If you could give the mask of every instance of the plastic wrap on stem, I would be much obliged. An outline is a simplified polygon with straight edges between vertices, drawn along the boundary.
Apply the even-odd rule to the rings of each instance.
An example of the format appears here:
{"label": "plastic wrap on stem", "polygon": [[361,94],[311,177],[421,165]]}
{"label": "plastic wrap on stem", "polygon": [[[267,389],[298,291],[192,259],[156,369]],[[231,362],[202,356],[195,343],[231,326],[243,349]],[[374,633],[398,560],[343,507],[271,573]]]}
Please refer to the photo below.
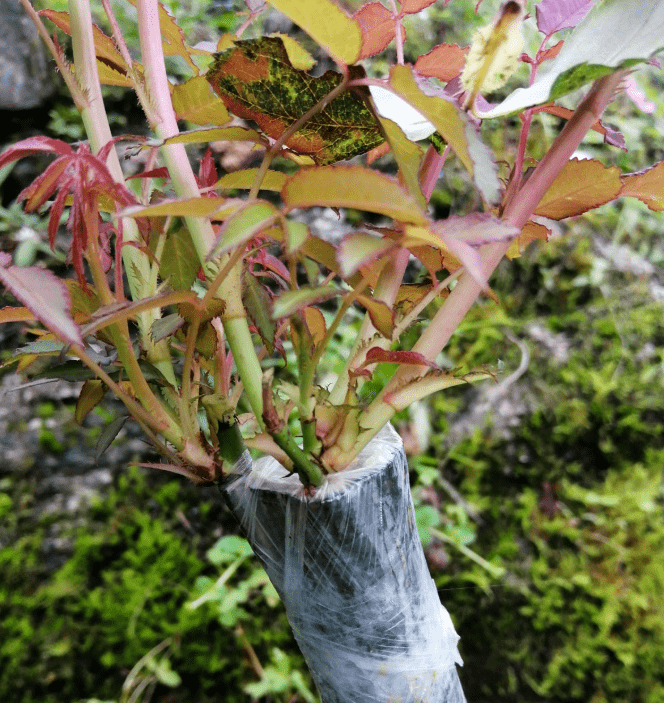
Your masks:
{"label": "plastic wrap on stem", "polygon": [[389,424],[368,444],[348,470],[328,475],[324,484],[313,492],[304,489],[297,475],[291,474],[270,456],[252,464],[247,453],[220,489],[284,603],[293,632],[309,666],[324,703],[463,703],[464,699],[455,664],[462,664],[457,647],[458,638],[447,610],[442,605],[428,569],[416,527],[405,454],[399,437]]}

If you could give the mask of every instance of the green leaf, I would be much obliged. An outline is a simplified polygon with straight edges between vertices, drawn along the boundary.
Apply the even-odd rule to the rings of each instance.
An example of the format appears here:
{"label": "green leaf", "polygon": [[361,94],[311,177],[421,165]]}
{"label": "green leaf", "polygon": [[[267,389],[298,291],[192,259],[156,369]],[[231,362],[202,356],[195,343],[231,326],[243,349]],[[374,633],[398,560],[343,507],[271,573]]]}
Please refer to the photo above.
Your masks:
{"label": "green leaf", "polygon": [[344,207],[382,214],[400,221],[424,225],[428,220],[425,212],[416,199],[399,184],[397,180],[374,171],[357,166],[328,166],[318,168],[301,170],[289,179],[282,191],[282,196],[287,205],[292,208],[306,208],[315,206]]}
{"label": "green leaf", "polygon": [[198,197],[196,198],[173,199],[149,206],[132,206],[119,213],[118,217],[154,217],[158,216],[195,217],[204,217],[216,214],[220,217],[237,209],[238,204],[221,197]]}
{"label": "green leaf", "polygon": [[553,100],[574,91],[593,80],[649,59],[664,48],[664,0],[604,0],[595,5],[565,42],[559,54],[539,75],[531,87],[517,89],[497,106],[485,113],[477,113],[484,119],[506,115]]}
{"label": "green leaf", "polygon": [[219,565],[233,561],[239,557],[246,557],[251,555],[252,551],[250,546],[246,539],[233,535],[228,535],[219,539],[206,553],[206,558],[215,565]]}
{"label": "green leaf", "polygon": [[394,242],[365,232],[354,232],[344,237],[338,246],[337,255],[341,275],[346,278],[357,272],[361,266],[382,256],[395,247]]}
{"label": "green leaf", "polygon": [[324,287],[314,288],[308,288],[286,292],[274,299],[272,309],[272,317],[276,320],[290,315],[296,311],[305,307],[311,304],[325,301],[342,294],[341,290],[334,286],[330,285]]}
{"label": "green leaf", "polygon": [[423,157],[423,149],[413,141],[409,140],[399,126],[387,118],[380,120],[403,178],[406,187],[423,209],[426,207],[426,202],[422,193],[419,180],[419,175]]}
{"label": "green leaf", "polygon": [[269,354],[273,353],[276,330],[276,325],[270,313],[271,299],[268,292],[255,276],[245,270],[243,276],[242,301],[249,316],[260,336]]}
{"label": "green leaf", "polygon": [[213,141],[251,141],[257,143],[262,143],[262,137],[254,130],[242,127],[229,127],[225,128],[214,128],[200,129],[187,131],[166,139],[149,139],[146,145],[151,148],[166,145],[181,143],[207,143]]}
{"label": "green leaf", "polygon": [[303,0],[269,0],[271,4],[306,32],[339,63],[352,64],[359,58],[362,41],[362,34],[359,24],[343,12],[338,5],[331,0],[316,0],[307,2]]}
{"label": "green leaf", "polygon": [[232,120],[223,103],[210,89],[209,83],[204,76],[195,76],[184,83],[174,86],[172,96],[173,107],[178,120],[184,120],[199,125],[213,124],[218,125],[224,125]]}
{"label": "green leaf", "polygon": [[98,462],[101,457],[114,440],[124,425],[128,418],[128,416],[121,416],[111,421],[103,430],[96,445],[94,454],[95,462]]}
{"label": "green leaf", "polygon": [[[252,120],[272,139],[279,139],[287,129],[328,95],[343,79],[341,74],[331,70],[318,77],[314,77],[292,66],[282,40],[277,37],[264,37],[254,40],[236,41],[233,47],[216,55],[216,62],[207,75],[209,82],[231,112],[239,117]],[[313,116],[303,126],[287,139],[286,146],[300,154],[310,155],[318,164],[328,164],[366,152],[385,141],[378,122],[367,104],[368,90],[359,88],[343,92]],[[366,74],[360,66],[350,69],[350,79],[363,78]]]}
{"label": "green leaf", "polygon": [[257,235],[263,230],[273,224],[276,217],[276,210],[274,206],[264,201],[254,201],[239,210],[226,220],[209,255],[209,259],[217,256],[232,248],[242,245]]}
{"label": "green leaf", "polygon": [[167,280],[172,287],[177,290],[189,290],[196,279],[200,264],[194,244],[189,231],[185,229],[181,229],[168,235],[161,257],[159,271],[163,280]]}

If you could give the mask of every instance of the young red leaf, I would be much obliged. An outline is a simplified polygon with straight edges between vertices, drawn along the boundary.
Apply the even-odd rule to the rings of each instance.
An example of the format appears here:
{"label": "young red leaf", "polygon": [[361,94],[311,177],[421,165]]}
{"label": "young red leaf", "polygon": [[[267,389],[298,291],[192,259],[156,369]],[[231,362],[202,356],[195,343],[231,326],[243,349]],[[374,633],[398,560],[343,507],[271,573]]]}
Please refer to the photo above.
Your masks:
{"label": "young red leaf", "polygon": [[72,148],[63,141],[43,136],[35,136],[21,141],[7,148],[0,156],[0,168],[11,162],[36,153],[45,152],[49,153],[54,152],[64,155],[70,155],[74,153]]}
{"label": "young red leaf", "polygon": [[71,302],[67,288],[52,272],[36,267],[20,267],[11,265],[11,256],[0,252],[0,282],[50,330],[63,342],[83,346],[80,329],[71,316]]}
{"label": "young red leaf", "polygon": [[550,36],[556,32],[563,29],[576,27],[593,6],[592,0],[542,0],[536,7],[537,28],[546,36]]}
{"label": "young red leaf", "polygon": [[460,74],[464,67],[469,49],[469,47],[463,47],[453,44],[442,44],[435,47],[429,52],[418,57],[415,63],[415,70],[422,76],[434,77],[444,82],[448,82]]}
{"label": "young red leaf", "polygon": [[386,350],[379,347],[373,347],[367,351],[364,363],[361,365],[364,367],[368,365],[379,363],[392,363],[423,366],[427,366],[433,368],[438,368],[435,363],[427,359],[421,354],[412,351]]}
{"label": "young red leaf", "polygon": [[651,210],[658,211],[664,210],[664,162],[659,162],[654,166],[644,171],[623,176],[624,183],[621,195],[635,197],[645,203]]}
{"label": "young red leaf", "polygon": [[[228,109],[239,117],[254,120],[269,137],[277,140],[294,123],[327,96],[344,79],[340,73],[329,71],[319,77],[313,77],[305,72],[292,67],[282,40],[277,37],[264,37],[254,40],[236,41],[233,47],[216,55],[216,61],[207,78]],[[383,137],[375,117],[366,103],[366,89],[355,89],[339,95],[309,120],[286,141],[286,145],[298,154],[310,155],[318,164],[327,164],[363,153],[383,142]],[[365,72],[358,66],[349,68],[350,79],[364,78]]]}
{"label": "young red leaf", "polygon": [[609,202],[620,195],[623,186],[620,176],[620,170],[616,167],[607,167],[597,160],[580,160],[575,158],[566,164],[540,202],[534,214],[556,220],[579,215],[589,210]]}
{"label": "young red leaf", "polygon": [[[395,37],[395,20],[388,9],[378,2],[371,2],[361,7],[353,17],[358,23],[362,30],[362,46],[359,60],[378,54],[384,50]],[[402,36],[405,41],[405,31],[402,26]]]}
{"label": "young red leaf", "polygon": [[327,166],[318,168],[301,170],[289,179],[282,190],[282,196],[289,208],[304,208],[316,206],[345,207],[371,212],[376,212],[401,221],[423,224],[427,222],[426,214],[411,194],[406,191],[395,179],[359,166]]}

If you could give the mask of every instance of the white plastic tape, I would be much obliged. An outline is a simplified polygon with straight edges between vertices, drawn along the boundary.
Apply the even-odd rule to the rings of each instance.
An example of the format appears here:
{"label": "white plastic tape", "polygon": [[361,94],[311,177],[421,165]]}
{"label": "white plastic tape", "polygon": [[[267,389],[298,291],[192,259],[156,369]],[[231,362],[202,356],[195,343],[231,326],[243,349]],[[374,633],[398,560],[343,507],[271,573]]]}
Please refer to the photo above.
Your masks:
{"label": "white plastic tape", "polygon": [[220,487],[285,605],[290,624],[325,703],[463,703],[464,698],[455,665],[462,663],[457,647],[459,638],[431,580],[417,530],[403,445],[397,433],[388,424],[346,471],[328,475],[325,483],[312,496],[305,492],[297,474],[290,475],[277,461],[267,456],[252,466],[246,455],[238,472]]}

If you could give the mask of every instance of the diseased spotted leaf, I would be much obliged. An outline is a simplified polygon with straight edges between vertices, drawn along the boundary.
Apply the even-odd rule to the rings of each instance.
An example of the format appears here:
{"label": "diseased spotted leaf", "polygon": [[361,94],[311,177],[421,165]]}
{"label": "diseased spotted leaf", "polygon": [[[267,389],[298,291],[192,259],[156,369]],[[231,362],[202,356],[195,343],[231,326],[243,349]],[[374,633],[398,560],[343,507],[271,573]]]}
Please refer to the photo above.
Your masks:
{"label": "diseased spotted leaf", "polygon": [[[264,37],[255,40],[237,41],[233,47],[216,55],[216,61],[207,78],[228,109],[235,115],[255,121],[270,138],[277,139],[294,123],[330,93],[342,80],[341,74],[334,71],[328,71],[320,77],[314,77],[292,67],[282,40],[277,37]],[[328,164],[369,151],[384,140],[378,122],[366,103],[367,93],[366,89],[353,89],[342,93],[316,114],[286,141],[286,146],[299,154],[309,155],[319,164]],[[362,67],[351,67],[350,78],[360,78],[365,75]]]}
{"label": "diseased spotted leaf", "polygon": [[563,29],[576,27],[593,6],[592,0],[542,0],[536,7],[536,16],[538,29],[545,35],[549,36],[558,31]]}
{"label": "diseased spotted leaf", "polygon": [[415,69],[421,76],[434,77],[444,82],[448,82],[460,74],[464,67],[469,49],[469,47],[462,47],[452,44],[442,44],[435,47],[429,52],[418,57],[415,63]]}
{"label": "diseased spotted leaf", "polygon": [[474,33],[464,69],[461,75],[461,84],[468,91],[465,104],[472,109],[479,94],[494,91],[503,86],[509,77],[515,72],[523,46],[522,24],[526,9],[524,0],[502,3],[494,21]]}
{"label": "diseased spotted leaf", "polygon": [[7,289],[14,296],[34,314],[36,318],[62,341],[82,346],[84,345],[79,328],[71,316],[71,302],[67,288],[52,272],[36,267],[19,267],[11,264],[11,256],[0,252],[0,281]]}
{"label": "diseased spotted leaf", "polygon": [[317,0],[313,2],[304,2],[300,0],[270,0],[270,3],[311,36],[335,61],[349,65],[355,63],[359,58],[362,36],[359,25],[351,18],[332,0]]}
{"label": "diseased spotted leaf", "polygon": [[645,203],[651,210],[658,211],[664,210],[664,161],[659,163],[648,169],[638,173],[626,174],[623,178],[623,187],[621,195],[635,197]]}
{"label": "diseased spotted leaf", "polygon": [[413,196],[409,193],[394,178],[357,166],[327,166],[321,168],[301,170],[289,179],[282,190],[282,196],[287,205],[292,208],[303,208],[315,206],[344,207],[382,214],[401,221],[425,224],[427,220],[426,214]]}
{"label": "diseased spotted leaf", "polygon": [[618,167],[607,167],[597,160],[580,160],[575,158],[566,164],[543,197],[534,214],[556,220],[579,215],[589,210],[609,202],[620,195],[622,184]]}
{"label": "diseased spotted leaf", "polygon": [[184,83],[174,86],[172,94],[172,103],[178,120],[186,120],[194,124],[201,125],[211,124],[223,125],[232,120],[222,100],[211,91],[209,83],[204,76],[195,76]]}

